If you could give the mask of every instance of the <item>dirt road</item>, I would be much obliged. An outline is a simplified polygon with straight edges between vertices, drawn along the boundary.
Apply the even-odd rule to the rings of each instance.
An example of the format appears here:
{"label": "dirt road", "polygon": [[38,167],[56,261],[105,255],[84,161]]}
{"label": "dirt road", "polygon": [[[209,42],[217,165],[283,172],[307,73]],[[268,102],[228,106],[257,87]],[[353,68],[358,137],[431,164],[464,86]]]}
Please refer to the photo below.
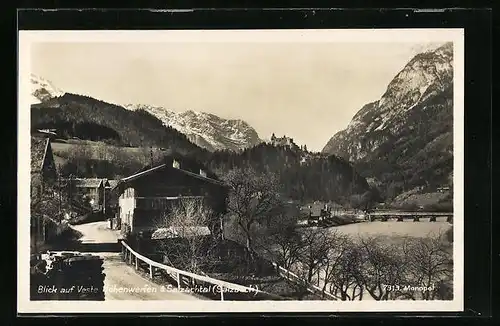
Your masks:
{"label": "dirt road", "polygon": [[108,222],[95,222],[90,223],[72,226],[72,228],[82,234],[79,240],[81,244],[79,250],[94,254],[100,256],[104,259],[103,265],[105,276],[104,284],[105,292],[105,300],[200,300],[199,298],[185,293],[174,291],[175,287],[163,287],[137,274],[134,268],[123,262],[120,256],[120,248],[117,244],[120,234],[116,231],[108,229]]}

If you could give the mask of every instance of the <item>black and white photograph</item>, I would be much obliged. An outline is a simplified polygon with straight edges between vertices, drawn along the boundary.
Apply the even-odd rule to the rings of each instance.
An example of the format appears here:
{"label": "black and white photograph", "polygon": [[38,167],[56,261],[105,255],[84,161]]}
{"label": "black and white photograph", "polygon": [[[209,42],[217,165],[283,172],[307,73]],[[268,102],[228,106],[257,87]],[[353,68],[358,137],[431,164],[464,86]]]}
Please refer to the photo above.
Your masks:
{"label": "black and white photograph", "polygon": [[67,312],[388,311],[460,311],[463,307],[463,114],[464,45],[462,29],[341,29],[333,30],[19,31],[18,183],[18,309],[27,312]]}

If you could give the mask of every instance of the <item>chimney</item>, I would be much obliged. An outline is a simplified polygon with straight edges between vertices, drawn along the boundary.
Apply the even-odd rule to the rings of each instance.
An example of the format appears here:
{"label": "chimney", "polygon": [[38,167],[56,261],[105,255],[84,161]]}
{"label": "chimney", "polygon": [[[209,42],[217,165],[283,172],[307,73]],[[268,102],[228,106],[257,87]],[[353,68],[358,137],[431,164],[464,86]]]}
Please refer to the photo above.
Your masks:
{"label": "chimney", "polygon": [[207,173],[202,169],[200,169],[199,174],[204,177],[207,177]]}
{"label": "chimney", "polygon": [[180,163],[176,160],[174,158],[173,163],[173,167],[179,169],[180,169]]}

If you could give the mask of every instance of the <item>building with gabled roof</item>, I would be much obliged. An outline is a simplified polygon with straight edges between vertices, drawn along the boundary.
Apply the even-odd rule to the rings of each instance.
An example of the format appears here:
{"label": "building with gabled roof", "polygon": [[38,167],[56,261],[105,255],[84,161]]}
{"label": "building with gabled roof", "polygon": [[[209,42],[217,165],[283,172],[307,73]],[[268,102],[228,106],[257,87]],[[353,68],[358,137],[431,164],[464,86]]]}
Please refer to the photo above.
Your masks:
{"label": "building with gabled roof", "polygon": [[57,180],[57,172],[51,145],[50,139],[42,137],[33,137],[32,135],[30,145],[30,172],[31,176],[30,181],[30,235],[31,241],[30,245],[32,252],[35,252],[45,244],[48,239],[56,233],[58,225],[53,216],[49,216],[46,212],[54,203],[54,189],[50,186],[53,186]]}
{"label": "building with gabled roof", "polygon": [[112,199],[111,193],[111,189],[117,185],[118,180],[109,180],[106,178],[68,178],[63,180],[68,187],[68,192],[71,198],[74,200],[87,202],[94,211],[100,211],[105,212],[106,210],[113,203],[108,201]]}
{"label": "building with gabled roof", "polygon": [[31,162],[30,167],[31,169],[32,183],[34,178],[43,183],[48,183],[54,182],[57,178],[57,171],[52,149],[51,145],[51,141],[49,138],[37,137],[31,137]]}
{"label": "building with gabled roof", "polygon": [[[169,156],[156,165],[149,165],[131,175],[120,180],[112,190],[112,197],[118,198],[117,212],[112,227],[116,229],[121,229],[124,234],[128,234],[157,229],[160,220],[164,219],[179,200],[190,198],[203,200],[214,213],[219,214],[226,212],[226,200],[228,193],[228,187],[213,174],[201,164],[190,160]],[[211,230],[220,227],[220,224],[209,226]]]}
{"label": "building with gabled roof", "polygon": [[86,199],[94,210],[102,210],[105,198],[105,192],[107,180],[102,178],[74,178],[70,179],[70,183],[72,190],[73,195],[81,196]]}
{"label": "building with gabled roof", "polygon": [[301,210],[303,217],[304,215],[306,216],[310,219],[315,220],[320,220],[329,217],[331,212],[331,207],[329,207],[329,204],[321,201],[316,201],[300,208],[300,212]]}

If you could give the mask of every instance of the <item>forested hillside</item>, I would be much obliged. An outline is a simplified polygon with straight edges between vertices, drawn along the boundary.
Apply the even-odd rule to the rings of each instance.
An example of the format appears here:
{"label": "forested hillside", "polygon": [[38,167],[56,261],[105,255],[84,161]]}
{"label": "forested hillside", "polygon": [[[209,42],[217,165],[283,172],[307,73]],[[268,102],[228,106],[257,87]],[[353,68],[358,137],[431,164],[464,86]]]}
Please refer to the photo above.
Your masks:
{"label": "forested hillside", "polygon": [[187,168],[194,161],[205,166],[221,178],[232,169],[239,168],[252,168],[258,172],[272,172],[278,176],[283,194],[288,198],[298,200],[334,200],[339,202],[348,201],[352,194],[363,194],[371,190],[364,178],[358,175],[351,165],[346,161],[333,155],[316,154],[304,151],[296,147],[276,146],[264,143],[257,146],[238,153],[230,151],[218,151],[214,152],[200,151],[183,154],[173,151],[151,150],[147,148],[137,149],[104,145],[91,147],[83,145],[72,146],[70,151],[58,152],[56,147],[55,154],[64,158],[67,162],[59,168],[63,175],[74,175],[82,177],[103,177],[115,179],[127,176],[150,164],[157,164],[163,161],[165,156],[178,155],[183,159]]}
{"label": "forested hillside", "polygon": [[[71,150],[62,152],[55,151],[56,155],[64,159],[64,163],[59,169],[63,175],[73,175],[83,177],[106,177],[112,179],[118,179],[131,174],[144,166],[160,160],[169,153],[182,156],[189,160],[195,160],[207,166],[220,176],[235,168],[251,167],[259,172],[271,172],[276,174],[279,178],[283,194],[288,198],[300,200],[347,200],[353,194],[363,194],[370,190],[366,180],[358,175],[348,162],[333,155],[311,153],[301,149],[297,146],[276,146],[265,143],[237,152],[227,150],[210,152],[193,144],[182,134],[176,130],[165,126],[158,118],[143,110],[127,110],[122,107],[84,96],[67,93],[59,97],[52,98],[42,103],[32,105],[32,129],[56,129],[59,138],[67,139],[74,138],[96,141],[102,145],[90,147],[83,144],[70,146]],[[132,150],[131,145],[137,148]]]}
{"label": "forested hillside", "polygon": [[361,194],[371,190],[364,178],[358,175],[348,162],[333,155],[323,155],[306,152],[299,149],[285,146],[275,146],[263,143],[240,153],[235,153],[228,151],[221,151],[209,154],[207,161],[210,168],[221,176],[232,168],[238,167],[243,168],[249,166],[259,172],[271,172],[277,174],[284,192],[289,198],[297,200],[328,200],[345,201],[351,194]]}
{"label": "forested hillside", "polygon": [[53,98],[43,103],[31,105],[31,129],[56,129],[59,137],[66,138],[76,138],[99,141],[124,146],[164,147],[185,153],[201,150],[191,142],[183,134],[172,128],[164,126],[160,120],[144,110],[129,111],[120,106],[104,102],[90,97],[66,93],[62,97]]}

